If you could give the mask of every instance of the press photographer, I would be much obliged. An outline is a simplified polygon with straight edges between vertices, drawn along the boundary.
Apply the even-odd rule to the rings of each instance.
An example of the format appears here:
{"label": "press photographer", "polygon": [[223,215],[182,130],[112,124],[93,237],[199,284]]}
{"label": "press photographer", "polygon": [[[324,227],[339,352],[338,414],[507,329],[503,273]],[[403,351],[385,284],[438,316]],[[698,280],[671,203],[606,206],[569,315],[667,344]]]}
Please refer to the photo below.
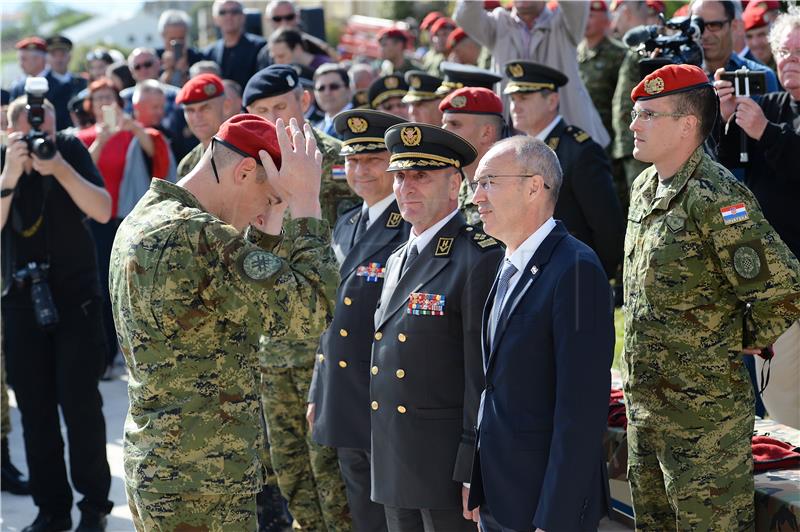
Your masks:
{"label": "press photographer", "polygon": [[45,98],[48,82],[43,78],[28,78],[24,95],[13,101],[8,108],[9,140],[0,153],[0,219],[2,223],[2,311],[5,328],[6,363],[9,383],[13,386],[22,418],[31,491],[40,514],[25,532],[71,529],[72,489],[67,479],[59,416],[59,406],[67,427],[72,486],[85,497],[78,505],[82,513],[79,532],[105,530],[105,516],[113,506],[109,500],[110,476],[105,447],[105,427],[97,381],[104,367],[105,341],[102,328],[99,279],[93,241],[85,224],[87,216],[104,223],[110,218],[111,200],[87,151],[77,138],[55,131],[55,110]]}

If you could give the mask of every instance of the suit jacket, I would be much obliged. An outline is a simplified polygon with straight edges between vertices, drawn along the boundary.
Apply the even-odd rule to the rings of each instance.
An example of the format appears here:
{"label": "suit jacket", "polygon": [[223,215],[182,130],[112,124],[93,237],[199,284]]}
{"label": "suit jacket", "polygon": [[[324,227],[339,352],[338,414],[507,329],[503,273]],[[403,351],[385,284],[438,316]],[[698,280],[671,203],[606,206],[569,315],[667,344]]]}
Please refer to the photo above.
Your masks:
{"label": "suit jacket", "polygon": [[500,525],[518,530],[532,530],[538,527],[550,532],[596,530],[600,518],[608,512],[608,481],[602,445],[607,422],[607,410],[614,342],[613,308],[609,285],[599,260],[593,251],[568,233],[563,223],[558,222],[527,264],[513,290],[508,294],[491,345],[487,341],[488,318],[492,311],[497,282],[489,294],[483,313],[482,349],[486,378],[478,430],[478,446],[472,470],[470,507],[486,503]]}
{"label": "suit jacket", "polygon": [[624,216],[613,183],[608,158],[604,150],[583,131],[560,120],[544,141],[556,152],[563,170],[563,182],[553,216],[564,223],[571,234],[591,247],[597,254],[609,279],[614,277],[623,255],[624,237]]}
{"label": "suit jacket", "polygon": [[333,230],[332,245],[340,265],[341,282],[337,291],[336,307],[332,323],[322,336],[317,354],[308,401],[315,403],[316,415],[311,436],[316,442],[326,446],[370,449],[370,428],[369,385],[374,311],[383,286],[386,262],[391,252],[407,239],[410,227],[401,217],[395,200],[356,242],[354,238],[361,216],[361,205],[340,215]]}
{"label": "suit jacket", "polygon": [[[461,483],[468,481],[474,447],[474,430],[483,378],[480,345],[480,313],[502,253],[499,243],[467,224],[460,212],[443,226],[401,278],[400,274],[407,243],[394,252],[389,258],[380,305],[376,312],[370,388],[372,439],[372,499],[379,503],[402,508],[461,508]],[[415,302],[419,308],[429,304],[428,310],[410,308]]]}
{"label": "suit jacket", "polygon": [[266,39],[257,35],[244,32],[235,46],[228,49],[228,56],[225,58],[225,48],[224,39],[219,39],[205,48],[203,52],[205,59],[215,61],[220,67],[222,73],[221,78],[235,80],[244,90],[250,78],[259,70],[257,59],[258,53],[266,44]]}
{"label": "suit jacket", "polygon": [[[63,83],[57,79],[49,68],[48,68],[44,77],[48,82],[48,91],[45,96],[53,105],[55,109],[56,125],[56,130],[60,131],[73,125],[69,113],[68,105],[69,101],[73,95],[73,87],[71,83]],[[10,96],[12,100],[25,94],[24,88],[27,76],[14,83],[11,88],[10,92]]]}

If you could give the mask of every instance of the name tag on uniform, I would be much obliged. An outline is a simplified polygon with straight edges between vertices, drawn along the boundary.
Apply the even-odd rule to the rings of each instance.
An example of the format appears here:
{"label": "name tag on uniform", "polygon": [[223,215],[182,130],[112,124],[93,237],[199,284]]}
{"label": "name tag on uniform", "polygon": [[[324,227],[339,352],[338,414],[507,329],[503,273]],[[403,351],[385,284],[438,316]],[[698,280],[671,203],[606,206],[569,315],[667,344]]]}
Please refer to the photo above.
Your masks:
{"label": "name tag on uniform", "polygon": [[420,315],[443,316],[445,308],[445,296],[440,294],[422,293],[414,292],[409,295],[409,301],[407,309],[407,314],[416,315]]}
{"label": "name tag on uniform", "polygon": [[384,278],[385,267],[382,267],[380,263],[369,263],[367,266],[358,266],[356,275],[361,277],[365,277],[367,282],[378,282],[378,279]]}

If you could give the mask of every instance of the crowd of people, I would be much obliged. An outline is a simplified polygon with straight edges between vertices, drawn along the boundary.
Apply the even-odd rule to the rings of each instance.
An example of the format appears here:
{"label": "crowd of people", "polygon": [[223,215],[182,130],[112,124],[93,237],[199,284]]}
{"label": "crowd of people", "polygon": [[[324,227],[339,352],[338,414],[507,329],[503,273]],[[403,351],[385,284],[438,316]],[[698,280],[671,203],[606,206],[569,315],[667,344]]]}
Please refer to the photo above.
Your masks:
{"label": "crowd of people", "polygon": [[[385,27],[375,36],[381,57],[342,57],[342,51],[305,31],[293,0],[271,0],[265,8],[266,36],[246,32],[244,5],[237,0],[214,0],[211,10],[220,38],[201,50],[190,43],[192,17],[170,8],[158,20],[162,46],[121,52],[98,47],[85,56],[85,73],[69,72],[73,42],[63,36],[30,36],[16,43],[23,77],[2,93],[2,204],[2,489],[32,497],[40,512],[25,532],[70,530],[73,489],[81,494],[79,532],[103,531],[112,505],[99,379],[111,377],[120,351],[127,368],[130,407],[123,434],[126,495],[136,530],[476,531],[592,531],[609,511],[604,448],[615,338],[614,307],[625,317],[621,367],[627,413],[628,471],[637,530],[754,529],[752,432],[756,413],[800,430],[800,227],[792,210],[800,169],[800,10],[771,0],[693,0],[671,15],[690,16],[699,64],[675,64],[659,45],[624,46],[618,39],[664,20],[666,5],[660,0],[456,2],[453,13],[429,12]],[[26,481],[8,456],[6,378],[20,409],[29,477]],[[67,428],[68,478],[59,411]]]}

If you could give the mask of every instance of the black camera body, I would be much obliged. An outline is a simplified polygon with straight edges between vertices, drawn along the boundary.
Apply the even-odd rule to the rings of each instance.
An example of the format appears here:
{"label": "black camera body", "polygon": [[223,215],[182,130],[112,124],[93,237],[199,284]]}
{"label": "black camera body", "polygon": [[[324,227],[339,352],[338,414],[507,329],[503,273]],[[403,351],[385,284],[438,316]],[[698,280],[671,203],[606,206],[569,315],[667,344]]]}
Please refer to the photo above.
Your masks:
{"label": "black camera body", "polygon": [[15,281],[21,286],[30,281],[31,300],[33,304],[34,315],[37,323],[43,330],[52,330],[59,322],[59,315],[53,299],[51,290],[47,281],[47,274],[49,269],[49,265],[45,263],[29,262],[26,266],[15,272],[13,276]]}
{"label": "black camera body", "polygon": [[45,78],[37,77],[39,78],[27,78],[25,85],[25,89],[27,100],[26,110],[28,122],[32,128],[24,138],[28,148],[29,153],[43,160],[48,160],[54,158],[56,151],[56,147],[54,143],[41,128],[45,120],[45,110],[44,106],[45,96],[49,88],[49,84]]}
{"label": "black camera body", "polygon": [[[635,27],[628,31],[622,39],[629,48],[649,56],[655,51],[657,56],[644,59],[640,62],[641,74],[642,78],[656,69],[669,64],[686,64],[701,66],[703,62],[703,51],[699,41],[704,29],[704,24],[701,18],[694,16],[677,17],[664,21],[662,15],[661,24]],[[664,34],[665,30],[672,33]]]}

